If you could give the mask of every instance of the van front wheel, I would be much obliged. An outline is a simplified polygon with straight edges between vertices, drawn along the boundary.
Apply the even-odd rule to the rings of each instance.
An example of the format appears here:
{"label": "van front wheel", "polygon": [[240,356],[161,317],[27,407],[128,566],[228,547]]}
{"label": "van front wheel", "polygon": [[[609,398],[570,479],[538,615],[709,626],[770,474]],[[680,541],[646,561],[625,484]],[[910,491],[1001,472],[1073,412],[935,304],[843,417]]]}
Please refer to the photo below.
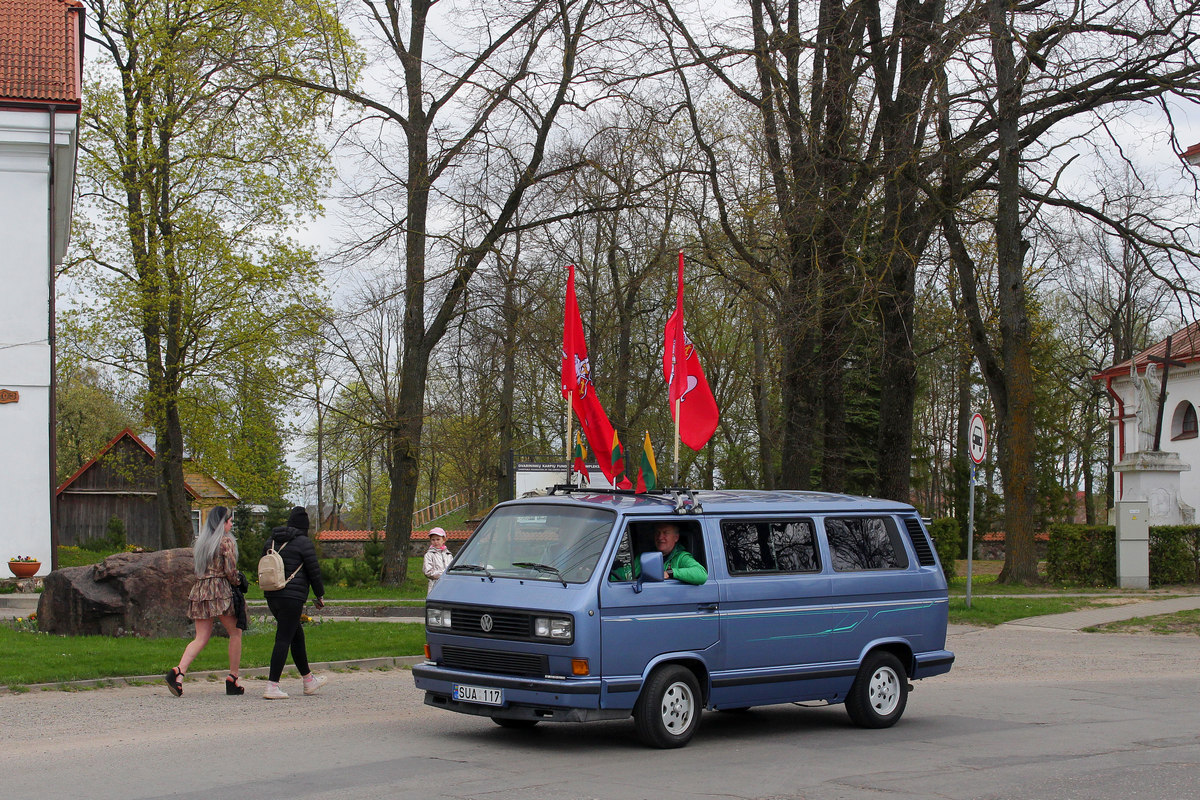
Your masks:
{"label": "van front wheel", "polygon": [[698,682],[691,671],[678,665],[668,665],[654,671],[646,683],[634,709],[636,731],[639,739],[647,745],[664,749],[682,747],[688,743],[697,729],[702,709]]}
{"label": "van front wheel", "polygon": [[853,724],[863,728],[884,728],[892,726],[899,720],[906,706],[908,686],[906,672],[898,657],[886,651],[876,651],[869,654],[862,663],[845,702],[847,712]]}

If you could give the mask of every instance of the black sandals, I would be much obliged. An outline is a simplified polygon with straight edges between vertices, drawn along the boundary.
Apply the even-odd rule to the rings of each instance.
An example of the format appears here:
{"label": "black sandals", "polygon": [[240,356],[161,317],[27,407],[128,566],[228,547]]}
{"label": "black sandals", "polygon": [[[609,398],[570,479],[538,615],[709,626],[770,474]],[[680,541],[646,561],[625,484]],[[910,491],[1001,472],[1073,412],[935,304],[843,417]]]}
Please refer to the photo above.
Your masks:
{"label": "black sandals", "polygon": [[178,697],[182,695],[183,690],[182,685],[182,681],[184,674],[177,667],[172,669],[164,676],[169,690],[174,696]]}
{"label": "black sandals", "polygon": [[226,678],[225,685],[226,695],[243,695],[246,689],[238,683],[238,678],[231,674]]}

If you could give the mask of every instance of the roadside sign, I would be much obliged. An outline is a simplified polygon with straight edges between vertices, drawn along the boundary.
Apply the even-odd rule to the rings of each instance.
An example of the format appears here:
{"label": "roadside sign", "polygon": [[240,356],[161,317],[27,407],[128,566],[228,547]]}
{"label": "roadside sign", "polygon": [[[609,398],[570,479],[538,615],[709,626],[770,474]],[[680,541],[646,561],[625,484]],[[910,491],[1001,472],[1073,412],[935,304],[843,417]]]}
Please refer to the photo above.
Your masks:
{"label": "roadside sign", "polygon": [[968,445],[970,458],[977,465],[984,461],[987,451],[987,433],[984,419],[981,414],[977,413],[971,419],[968,430]]}

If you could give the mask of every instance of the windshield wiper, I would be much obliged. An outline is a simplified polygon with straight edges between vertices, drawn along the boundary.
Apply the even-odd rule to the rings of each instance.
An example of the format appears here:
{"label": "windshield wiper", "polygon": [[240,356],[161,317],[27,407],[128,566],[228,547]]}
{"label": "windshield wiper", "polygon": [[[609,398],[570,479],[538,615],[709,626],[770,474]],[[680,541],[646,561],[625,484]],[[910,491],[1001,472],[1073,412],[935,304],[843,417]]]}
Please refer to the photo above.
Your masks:
{"label": "windshield wiper", "polygon": [[494,581],[494,578],[488,568],[483,566],[471,564],[456,564],[447,571],[455,571],[459,570],[475,572],[483,572],[487,577],[489,581]]}
{"label": "windshield wiper", "polygon": [[556,576],[565,588],[568,584],[558,569],[552,566],[538,563],[528,562],[513,562],[513,566],[535,570],[539,572],[548,573]]}

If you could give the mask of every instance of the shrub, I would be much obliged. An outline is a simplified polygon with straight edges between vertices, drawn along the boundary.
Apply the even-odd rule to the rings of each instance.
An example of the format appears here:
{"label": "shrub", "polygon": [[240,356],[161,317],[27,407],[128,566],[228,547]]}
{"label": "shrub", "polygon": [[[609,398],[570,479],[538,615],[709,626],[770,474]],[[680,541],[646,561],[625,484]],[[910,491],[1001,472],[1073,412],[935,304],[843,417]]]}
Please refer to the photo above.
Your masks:
{"label": "shrub", "polygon": [[78,545],[81,549],[93,552],[121,552],[126,550],[127,543],[125,522],[119,517],[114,514],[106,524],[106,535],[82,541]]}
{"label": "shrub", "polygon": [[261,556],[267,533],[265,525],[252,523],[249,507],[243,505],[234,508],[234,517],[233,534],[238,544],[238,568],[256,581],[258,562]]}
{"label": "shrub", "polygon": [[958,520],[954,518],[942,518],[932,520],[929,530],[947,581],[956,576],[956,559],[962,545],[962,535]]}
{"label": "shrub", "polygon": [[1089,586],[1110,586],[1116,583],[1116,563],[1115,530],[1114,526],[1090,526],[1074,524],[1052,524],[1049,529],[1049,540],[1047,548],[1047,577],[1051,582],[1075,584]]}
{"label": "shrub", "polygon": [[1200,526],[1156,526],[1150,528],[1149,553],[1150,581],[1152,585],[1158,585],[1188,583],[1200,583]]}
{"label": "shrub", "polygon": [[383,557],[385,546],[377,531],[373,531],[370,537],[364,544],[364,562],[367,568],[372,575],[375,582],[379,581],[382,575],[383,567]]}

